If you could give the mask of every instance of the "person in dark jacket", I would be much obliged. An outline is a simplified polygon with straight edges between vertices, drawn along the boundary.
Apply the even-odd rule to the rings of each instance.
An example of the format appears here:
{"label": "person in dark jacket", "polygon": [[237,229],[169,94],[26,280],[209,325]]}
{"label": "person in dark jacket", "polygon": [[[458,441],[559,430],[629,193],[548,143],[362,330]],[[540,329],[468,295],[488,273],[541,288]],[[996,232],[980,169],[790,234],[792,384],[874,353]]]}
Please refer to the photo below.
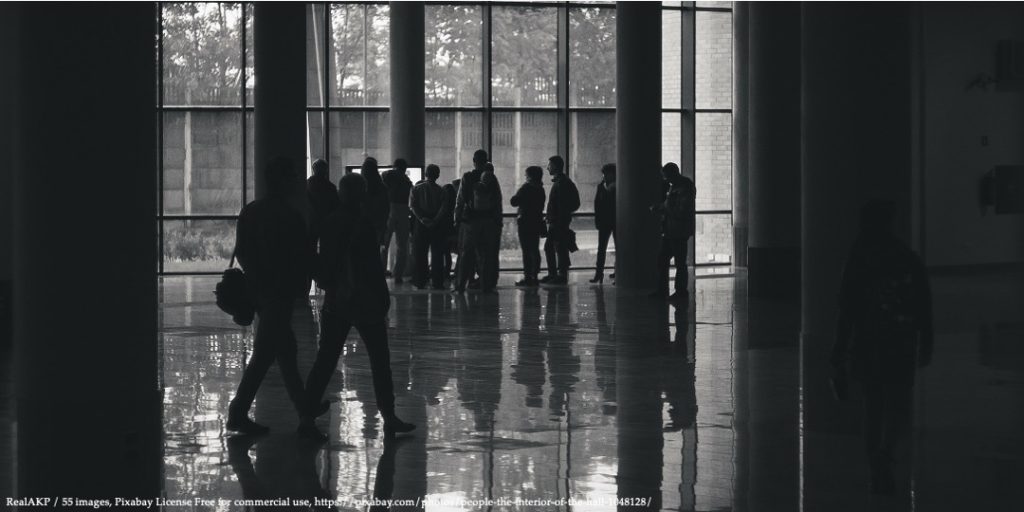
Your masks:
{"label": "person in dark jacket", "polygon": [[307,179],[307,197],[310,205],[309,216],[309,225],[312,248],[315,253],[320,234],[320,226],[325,218],[337,207],[338,203],[337,187],[330,180],[328,163],[320,158],[312,163],[312,176]]}
{"label": "person in dark jacket", "polygon": [[[607,248],[610,237],[614,238],[615,234],[616,212],[616,166],[612,163],[604,165],[601,169],[603,180],[598,184],[594,200],[595,226],[598,231],[598,247],[595,277],[589,281],[594,284],[603,282]],[[610,276],[614,279],[614,273]]]}
{"label": "person in dark jacket", "polygon": [[541,262],[540,247],[540,239],[545,228],[544,219],[545,192],[543,186],[543,169],[538,166],[530,166],[525,169],[526,181],[511,198],[510,204],[518,209],[517,218],[518,236],[523,255],[524,279],[515,283],[516,286],[537,286]]}
{"label": "person in dark jacket", "polygon": [[269,195],[249,203],[241,210],[237,223],[235,253],[239,264],[244,270],[251,294],[255,301],[258,320],[251,359],[245,369],[234,399],[230,402],[227,429],[252,434],[262,434],[270,429],[249,419],[248,412],[268,368],[277,360],[289,396],[300,414],[304,412],[303,387],[297,364],[297,342],[291,325],[292,313],[297,300],[305,298],[309,290],[312,253],[305,222],[300,213],[290,206],[286,198],[290,190],[301,182],[290,159],[277,156],[265,169]]}
{"label": "person in dark jacket", "polygon": [[[445,194],[444,189],[436,183],[440,173],[439,167],[433,163],[426,167],[426,178],[413,188],[410,199],[410,208],[416,220],[413,236],[413,252],[415,264],[414,285],[421,289],[425,287],[429,276],[433,289],[442,289],[444,285],[444,257],[447,232],[448,227]],[[430,257],[430,263],[428,268],[428,252]]]}
{"label": "person in dark jacket", "polygon": [[866,204],[862,210],[860,231],[850,251],[842,276],[839,297],[839,313],[836,339],[831,360],[835,377],[842,383],[836,391],[843,399],[848,375],[863,385],[865,448],[869,463],[872,491],[886,495],[894,491],[895,481],[891,467],[895,448],[910,432],[913,392],[916,368],[927,366],[931,361],[933,349],[932,313],[930,290],[926,269],[920,258],[892,233],[893,202],[876,200]]}
{"label": "person in dark jacket", "polygon": [[[367,192],[365,201],[364,210],[371,223],[378,238],[378,244],[384,266],[386,267],[387,252],[384,248],[391,205],[388,195],[388,189],[381,176],[377,160],[372,157],[367,157],[362,164],[360,171],[367,183]],[[391,273],[386,271],[386,275],[390,277]]]}
{"label": "person in dark jacket", "polygon": [[[382,260],[386,269],[388,269],[388,260],[392,260],[394,265],[390,267],[395,284],[402,284],[408,258],[410,231],[410,215],[409,206],[410,196],[413,185],[407,174],[407,162],[402,158],[397,158],[394,163],[393,168],[383,173],[382,180],[386,186],[389,203],[389,214],[384,239],[382,253]],[[390,250],[392,238],[395,242],[394,257],[390,256]]]}
{"label": "person in dark jacket", "polygon": [[549,158],[548,171],[552,178],[552,186],[548,197],[546,217],[547,237],[544,248],[547,260],[548,274],[539,282],[551,284],[566,284],[570,263],[569,255],[571,242],[574,235],[570,228],[573,213],[580,208],[580,199],[578,190],[574,183],[564,172],[564,159],[557,155]]}
{"label": "person in dark jacket", "polygon": [[384,420],[384,430],[386,437],[413,430],[414,425],[401,421],[396,415],[386,318],[391,302],[373,224],[363,210],[367,192],[367,181],[360,175],[348,174],[339,181],[340,207],[325,220],[316,269],[316,279],[326,293],[321,315],[320,345],[306,384],[306,413],[302,416],[299,431],[304,437],[323,438],[314,423],[315,417],[326,410],[321,401],[352,326],[358,330],[369,357],[377,406]]}
{"label": "person in dark jacket", "polygon": [[[662,237],[658,260],[659,270],[659,286],[651,297],[666,298],[676,301],[688,298],[687,285],[688,278],[687,257],[688,240],[695,233],[695,204],[696,190],[692,180],[682,175],[677,164],[671,162],[662,167],[662,176],[667,188],[663,201],[651,206],[651,210],[662,215]],[[669,263],[675,261],[676,269],[674,293],[669,297],[668,287]]]}
{"label": "person in dark jacket", "polygon": [[459,256],[457,276],[453,292],[463,293],[472,275],[478,272],[481,279],[481,288],[486,293],[494,292],[497,274],[490,268],[494,260],[490,254],[490,250],[494,245],[491,238],[496,228],[502,223],[500,189],[492,172],[486,173],[488,153],[482,149],[475,152],[473,158],[474,169],[463,175],[456,200],[455,218],[459,226]]}

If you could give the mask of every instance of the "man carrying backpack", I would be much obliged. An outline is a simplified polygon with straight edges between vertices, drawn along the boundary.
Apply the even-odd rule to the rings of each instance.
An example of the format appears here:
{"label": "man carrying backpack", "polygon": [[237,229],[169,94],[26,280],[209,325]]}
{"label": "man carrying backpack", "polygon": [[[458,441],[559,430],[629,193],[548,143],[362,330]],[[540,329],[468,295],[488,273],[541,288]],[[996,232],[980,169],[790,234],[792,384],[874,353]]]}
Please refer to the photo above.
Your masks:
{"label": "man carrying backpack", "polygon": [[[662,298],[667,297],[671,300],[681,300],[687,298],[687,249],[688,241],[695,231],[695,199],[696,191],[693,181],[681,174],[678,166],[671,162],[662,167],[662,177],[668,188],[663,201],[651,206],[651,210],[662,215],[662,241],[658,259],[659,271],[659,287],[651,297]],[[671,260],[676,261],[675,292],[669,297],[668,290],[669,265]]]}
{"label": "man carrying backpack", "polygon": [[905,244],[894,236],[891,227],[895,206],[889,201],[871,201],[862,208],[860,232],[851,250],[843,273],[840,290],[837,336],[831,360],[835,377],[845,383],[847,375],[862,383],[865,403],[864,421],[865,443],[871,475],[871,488],[875,493],[888,494],[894,491],[895,483],[891,467],[895,445],[905,437],[911,424],[912,394],[916,368],[930,364],[933,346],[931,300],[927,274],[923,263]]}
{"label": "man carrying backpack", "polygon": [[457,293],[463,293],[469,280],[475,272],[480,274],[482,291],[486,293],[494,293],[497,279],[497,269],[492,267],[497,262],[491,253],[497,245],[492,238],[499,236],[502,219],[501,190],[492,170],[488,171],[487,152],[481,149],[475,152],[473,158],[473,170],[463,174],[456,200],[455,217],[459,225],[460,246],[459,251],[458,274],[453,291]]}
{"label": "man carrying backpack", "polygon": [[570,228],[573,213],[580,208],[580,199],[577,187],[564,171],[565,162],[561,156],[556,155],[549,158],[547,169],[552,178],[552,184],[547,203],[546,219],[548,235],[544,247],[548,270],[548,275],[541,279],[540,283],[553,284],[566,284],[570,263],[569,254],[574,235]]}

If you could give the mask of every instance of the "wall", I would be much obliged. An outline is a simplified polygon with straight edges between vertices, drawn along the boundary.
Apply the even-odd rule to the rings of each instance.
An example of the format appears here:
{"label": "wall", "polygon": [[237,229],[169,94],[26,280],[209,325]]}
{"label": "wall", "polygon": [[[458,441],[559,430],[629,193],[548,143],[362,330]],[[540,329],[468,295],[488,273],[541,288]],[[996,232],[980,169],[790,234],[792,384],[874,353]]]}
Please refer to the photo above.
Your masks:
{"label": "wall", "polygon": [[[924,225],[924,254],[928,266],[994,264],[1021,261],[1024,257],[1024,237],[1020,236],[1024,223],[1020,215],[983,214],[977,203],[978,179],[995,165],[1024,164],[1024,99],[1021,92],[996,92],[995,88],[966,90],[969,83],[981,73],[995,75],[995,43],[1001,39],[1024,40],[1024,5],[1013,3],[983,4],[935,3],[922,6],[921,38],[923,61],[922,143],[924,204],[922,209]],[[982,136],[988,136],[988,147],[982,147]]]}

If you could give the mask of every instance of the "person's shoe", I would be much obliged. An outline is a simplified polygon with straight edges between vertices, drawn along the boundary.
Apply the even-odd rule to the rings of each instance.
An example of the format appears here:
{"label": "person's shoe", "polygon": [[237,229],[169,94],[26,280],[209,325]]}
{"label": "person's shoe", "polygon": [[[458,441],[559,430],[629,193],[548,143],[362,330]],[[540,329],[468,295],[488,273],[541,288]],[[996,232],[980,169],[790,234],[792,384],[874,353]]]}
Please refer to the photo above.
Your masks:
{"label": "person's shoe", "polygon": [[658,290],[653,292],[648,295],[649,298],[663,300],[668,298],[668,290]]}
{"label": "person's shoe", "polygon": [[595,274],[595,277],[589,280],[589,283],[594,284],[601,284],[603,281],[603,274]]}
{"label": "person's shoe", "polygon": [[465,293],[465,288],[460,287],[456,286],[451,289],[451,293],[456,295],[460,295]]}
{"label": "person's shoe", "polygon": [[271,430],[267,427],[259,424],[249,419],[247,415],[238,416],[236,415],[230,415],[225,426],[228,430],[250,435],[262,435],[266,434]]}
{"label": "person's shoe", "polygon": [[476,281],[471,281],[468,285],[468,289],[480,289],[481,285],[479,281],[478,280]]}
{"label": "person's shoe", "polygon": [[413,424],[405,422],[394,416],[384,422],[384,426],[383,430],[386,438],[392,438],[399,434],[403,434],[415,430],[416,426]]}
{"label": "person's shoe", "polygon": [[679,301],[688,300],[688,292],[684,290],[677,290],[668,297],[669,300],[675,302]]}
{"label": "person's shoe", "polygon": [[544,277],[539,280],[539,283],[544,284],[549,283],[553,280],[557,279],[558,276],[553,274],[548,274],[548,275]]}
{"label": "person's shoe", "polygon": [[534,279],[523,279],[516,282],[515,285],[517,287],[532,287],[537,286],[538,282]]}
{"label": "person's shoe", "polygon": [[563,275],[558,275],[547,284],[556,285],[565,285],[568,283],[567,276]]}
{"label": "person's shoe", "polygon": [[494,288],[487,288],[481,292],[485,295],[498,295],[498,291]]}
{"label": "person's shoe", "polygon": [[388,278],[392,277],[392,272],[388,270],[385,270],[385,277]]}

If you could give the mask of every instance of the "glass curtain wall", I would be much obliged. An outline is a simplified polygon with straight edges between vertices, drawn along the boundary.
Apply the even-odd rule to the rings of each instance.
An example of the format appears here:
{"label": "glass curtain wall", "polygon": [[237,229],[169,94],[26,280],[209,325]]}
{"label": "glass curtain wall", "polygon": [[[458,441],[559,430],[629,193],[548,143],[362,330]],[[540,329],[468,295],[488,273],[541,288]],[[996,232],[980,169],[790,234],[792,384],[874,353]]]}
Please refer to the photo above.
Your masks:
{"label": "glass curtain wall", "polygon": [[[603,164],[615,161],[615,10],[612,2],[456,3],[428,3],[425,7],[425,45],[426,161],[441,166],[441,182],[446,184],[471,169],[472,152],[481,147],[489,151],[506,201],[524,181],[524,169],[530,165],[546,166],[548,156],[562,154],[581,195],[582,206],[574,223],[580,251],[572,255],[575,269],[594,266],[598,236],[593,224],[593,200]],[[234,242],[234,221],[241,206],[253,199],[251,5],[236,3],[162,3],[160,11],[160,216],[161,273],[219,272],[226,266]],[[731,3],[665,3],[663,13],[663,160],[677,162],[694,177],[699,192],[695,261],[698,265],[731,263]],[[391,161],[389,134],[389,9],[387,3],[307,3],[307,157],[329,160],[333,182],[368,155],[385,164]],[[521,263],[512,207],[507,206],[501,256],[502,270],[517,270]],[[609,248],[608,266],[614,266],[614,242]]]}

